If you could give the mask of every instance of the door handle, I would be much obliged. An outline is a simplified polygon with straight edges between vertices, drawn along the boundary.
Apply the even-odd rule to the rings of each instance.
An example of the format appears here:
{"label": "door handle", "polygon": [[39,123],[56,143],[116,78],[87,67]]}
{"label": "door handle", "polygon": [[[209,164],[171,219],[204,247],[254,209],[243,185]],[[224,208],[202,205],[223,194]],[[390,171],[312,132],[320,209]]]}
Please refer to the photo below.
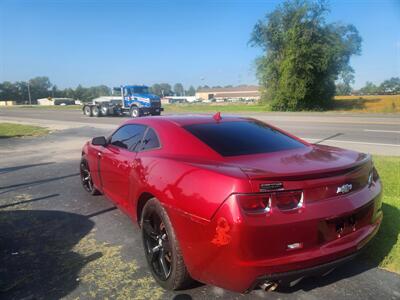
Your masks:
{"label": "door handle", "polygon": [[97,153],[98,158],[101,158],[102,157],[102,153],[100,152]]}

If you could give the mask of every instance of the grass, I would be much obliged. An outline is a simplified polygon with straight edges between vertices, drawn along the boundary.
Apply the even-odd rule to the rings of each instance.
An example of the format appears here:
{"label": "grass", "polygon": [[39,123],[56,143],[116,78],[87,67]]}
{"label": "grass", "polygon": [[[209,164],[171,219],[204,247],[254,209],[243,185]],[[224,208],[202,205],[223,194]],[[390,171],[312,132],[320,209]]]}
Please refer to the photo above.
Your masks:
{"label": "grass", "polygon": [[383,201],[382,208],[384,216],[379,232],[369,246],[365,254],[369,260],[383,268],[395,272],[400,273],[400,157],[378,156],[374,156],[374,164],[377,169],[383,183]]}
{"label": "grass", "polygon": [[217,111],[224,112],[261,112],[269,110],[267,106],[263,105],[256,104],[234,103],[195,103],[193,104],[168,104],[163,106],[166,112],[181,113],[181,112],[194,113],[206,113],[219,112]]}
{"label": "grass", "polygon": [[[338,96],[334,98],[332,105],[332,109],[327,111],[351,112],[370,113],[400,113],[400,95],[374,95],[370,96]],[[165,111],[170,112],[179,113],[183,112],[190,113],[209,113],[218,111],[225,112],[258,112],[271,111],[268,105],[237,103],[196,103],[194,104],[174,104],[164,105]]]}
{"label": "grass", "polygon": [[374,113],[400,113],[400,95],[372,95],[370,96],[339,96],[335,97],[333,105],[333,110],[338,111],[365,112]]}
{"label": "grass", "polygon": [[46,134],[50,131],[47,129],[42,127],[29,125],[16,124],[12,123],[0,123],[0,138],[25,137],[23,136],[41,136]]}

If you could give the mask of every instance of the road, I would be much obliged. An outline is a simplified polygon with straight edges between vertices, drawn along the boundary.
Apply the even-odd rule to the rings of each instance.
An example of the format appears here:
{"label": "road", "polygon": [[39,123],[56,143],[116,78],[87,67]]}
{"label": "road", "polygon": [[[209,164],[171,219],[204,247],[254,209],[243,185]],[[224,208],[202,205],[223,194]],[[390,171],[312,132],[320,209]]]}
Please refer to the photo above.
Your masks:
{"label": "road", "polygon": [[[324,113],[247,113],[242,116],[253,117],[277,126],[310,142],[315,142],[327,139],[321,143],[374,154],[391,155],[400,156],[400,116],[395,114],[376,114]],[[110,130],[128,118],[115,117],[91,118],[82,115],[81,111],[69,110],[21,109],[22,108],[10,109],[8,108],[0,110],[0,120],[28,122],[45,125],[50,124],[54,126],[58,125],[62,128],[81,126],[90,126],[98,128],[110,128]]]}
{"label": "road", "polygon": [[[104,196],[90,196],[81,188],[78,172],[81,145],[91,137],[106,134],[124,119],[118,118],[107,118],[93,119],[85,118],[75,111],[9,110],[0,112],[0,121],[20,121],[48,126],[57,130],[43,137],[29,137],[18,139],[0,139],[0,299],[176,299],[280,299],[284,300],[299,299],[350,299],[400,299],[400,276],[380,269],[361,258],[322,278],[305,279],[292,288],[281,288],[277,292],[267,293],[258,289],[245,295],[230,292],[213,286],[200,284],[188,290],[173,292],[164,291],[153,281],[146,265],[139,228],[128,217],[118,210]],[[362,142],[389,143],[391,136],[388,132],[381,137],[359,129],[384,130],[393,130],[398,121],[392,117],[373,116],[375,124],[362,124],[369,119],[363,116],[357,117],[357,124],[344,125],[346,119],[354,123],[354,118],[329,116],[322,118],[309,115],[263,114],[255,117],[266,118],[273,123],[297,134],[317,139],[332,134],[337,130],[346,131],[342,138],[350,135]]]}

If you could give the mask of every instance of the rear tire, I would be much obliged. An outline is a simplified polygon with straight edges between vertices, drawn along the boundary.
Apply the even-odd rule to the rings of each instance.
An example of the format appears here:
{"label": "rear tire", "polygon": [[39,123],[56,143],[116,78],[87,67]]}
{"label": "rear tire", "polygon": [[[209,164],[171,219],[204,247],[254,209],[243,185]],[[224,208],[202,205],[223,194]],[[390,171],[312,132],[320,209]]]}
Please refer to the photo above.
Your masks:
{"label": "rear tire", "polygon": [[101,111],[101,115],[103,116],[107,116],[108,114],[109,108],[106,106],[101,106],[100,111]]}
{"label": "rear tire", "polygon": [[92,114],[92,111],[90,106],[86,105],[85,107],[84,105],[83,111],[84,115],[90,116],[91,118]]}
{"label": "rear tire", "polygon": [[100,117],[101,116],[101,112],[99,107],[97,106],[93,106],[91,110],[92,112],[92,116],[96,117]]}
{"label": "rear tire", "polygon": [[[157,199],[152,198],[144,206],[141,220],[142,238],[146,257],[148,264],[153,276],[160,286],[167,290],[177,290],[189,287],[193,282],[189,274],[185,265],[178,241],[167,213],[164,208]],[[160,248],[154,251],[158,247]]]}
{"label": "rear tire", "polygon": [[130,114],[131,118],[136,118],[140,117],[141,113],[140,115],[140,109],[138,107],[134,106],[130,108]]}

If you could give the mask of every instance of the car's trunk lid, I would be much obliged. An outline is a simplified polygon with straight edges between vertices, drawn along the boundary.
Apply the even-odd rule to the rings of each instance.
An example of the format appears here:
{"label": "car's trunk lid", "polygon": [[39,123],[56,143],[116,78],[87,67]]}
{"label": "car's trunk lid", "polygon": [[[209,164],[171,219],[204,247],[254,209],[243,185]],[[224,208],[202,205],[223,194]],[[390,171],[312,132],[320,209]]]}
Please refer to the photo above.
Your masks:
{"label": "car's trunk lid", "polygon": [[327,196],[336,193],[338,187],[344,184],[352,184],[353,190],[366,184],[372,164],[370,155],[359,153],[352,151],[327,146],[317,145],[313,145],[304,148],[281,152],[233,157],[227,159],[229,163],[238,166],[248,176],[253,188],[253,192],[265,191],[265,187],[271,190],[286,189],[284,190],[301,189],[313,189],[313,195],[320,194],[318,198]]}

